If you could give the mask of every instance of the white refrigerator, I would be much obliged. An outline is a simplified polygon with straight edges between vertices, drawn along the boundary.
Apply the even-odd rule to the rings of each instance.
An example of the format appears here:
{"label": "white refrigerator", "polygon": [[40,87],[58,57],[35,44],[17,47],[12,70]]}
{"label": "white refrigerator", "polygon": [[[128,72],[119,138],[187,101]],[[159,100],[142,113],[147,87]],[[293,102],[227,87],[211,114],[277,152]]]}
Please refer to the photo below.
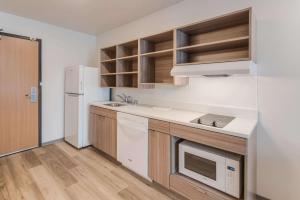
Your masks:
{"label": "white refrigerator", "polygon": [[65,141],[77,148],[81,148],[90,145],[89,136],[89,103],[96,101],[105,101],[109,100],[109,89],[104,89],[99,87],[99,77],[98,69],[94,67],[89,67],[80,65],[78,66],[71,66],[65,68],[65,73],[64,108],[64,133]]}

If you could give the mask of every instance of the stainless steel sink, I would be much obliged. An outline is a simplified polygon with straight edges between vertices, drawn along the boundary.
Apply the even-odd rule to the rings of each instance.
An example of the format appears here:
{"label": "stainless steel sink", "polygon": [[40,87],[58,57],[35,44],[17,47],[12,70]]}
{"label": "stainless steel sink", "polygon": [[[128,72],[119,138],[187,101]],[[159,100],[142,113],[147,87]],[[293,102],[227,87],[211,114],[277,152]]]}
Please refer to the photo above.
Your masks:
{"label": "stainless steel sink", "polygon": [[116,107],[124,106],[127,104],[115,103],[110,103],[106,104],[103,104],[107,106]]}

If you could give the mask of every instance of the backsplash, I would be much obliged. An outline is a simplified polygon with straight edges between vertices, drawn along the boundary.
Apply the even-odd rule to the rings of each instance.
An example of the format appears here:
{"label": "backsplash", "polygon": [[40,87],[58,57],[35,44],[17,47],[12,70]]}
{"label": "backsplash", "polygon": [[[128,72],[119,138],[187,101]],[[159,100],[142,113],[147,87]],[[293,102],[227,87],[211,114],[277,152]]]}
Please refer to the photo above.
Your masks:
{"label": "backsplash", "polygon": [[189,85],[182,87],[177,87],[169,85],[157,85],[155,89],[120,89],[122,88],[113,89],[113,100],[119,100],[115,95],[122,93],[129,95],[138,100],[139,104],[148,104],[158,106],[175,108],[207,113],[207,112],[241,117],[246,118],[257,119],[257,78],[252,76],[230,76],[232,77],[209,78],[190,78],[190,82]]}

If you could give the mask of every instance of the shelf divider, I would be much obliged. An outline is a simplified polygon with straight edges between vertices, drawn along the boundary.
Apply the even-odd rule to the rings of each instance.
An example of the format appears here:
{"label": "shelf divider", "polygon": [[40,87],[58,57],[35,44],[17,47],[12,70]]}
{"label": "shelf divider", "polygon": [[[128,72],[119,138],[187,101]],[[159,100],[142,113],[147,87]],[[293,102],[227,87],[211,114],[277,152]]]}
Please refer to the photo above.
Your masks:
{"label": "shelf divider", "polygon": [[154,57],[152,58],[166,56],[171,56],[173,53],[173,49],[165,49],[167,50],[156,51],[147,53],[141,54],[141,56]]}

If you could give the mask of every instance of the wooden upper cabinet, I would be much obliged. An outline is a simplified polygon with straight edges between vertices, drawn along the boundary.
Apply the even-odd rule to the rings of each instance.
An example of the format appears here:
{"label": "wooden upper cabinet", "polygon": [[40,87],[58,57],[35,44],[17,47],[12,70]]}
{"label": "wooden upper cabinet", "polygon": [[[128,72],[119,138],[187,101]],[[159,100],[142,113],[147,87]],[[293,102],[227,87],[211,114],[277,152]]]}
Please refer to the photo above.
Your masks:
{"label": "wooden upper cabinet", "polygon": [[132,41],[121,44],[115,46],[102,49],[101,50],[100,76],[101,77],[100,86],[103,87],[117,87],[138,88],[138,54],[139,40]]}
{"label": "wooden upper cabinet", "polygon": [[184,77],[173,77],[170,73],[174,65],[187,65],[207,63],[216,63],[234,61],[255,60],[253,53],[254,49],[254,26],[251,8],[245,9],[181,27],[121,44],[101,49],[101,64],[100,68],[101,74],[101,87],[115,87],[146,88],[154,88],[156,84],[171,84],[180,86],[188,84],[188,78]]}
{"label": "wooden upper cabinet", "polygon": [[91,107],[90,112],[90,140],[92,145],[96,148],[106,153],[114,158],[116,158],[117,154],[117,122],[114,116],[115,112],[116,111],[111,111],[106,109]]}
{"label": "wooden upper cabinet", "polygon": [[182,27],[176,29],[176,54],[175,65],[185,65],[194,64],[211,63],[233,61],[251,60],[252,30],[252,13],[251,8],[247,9],[224,15]]}
{"label": "wooden upper cabinet", "polygon": [[173,30],[158,34],[154,35],[148,37],[142,38],[140,42],[141,44],[140,48],[141,50],[140,65],[141,77],[140,81],[141,87],[148,87],[152,84],[153,88],[155,83],[173,83],[173,77],[169,74],[173,66]]}

